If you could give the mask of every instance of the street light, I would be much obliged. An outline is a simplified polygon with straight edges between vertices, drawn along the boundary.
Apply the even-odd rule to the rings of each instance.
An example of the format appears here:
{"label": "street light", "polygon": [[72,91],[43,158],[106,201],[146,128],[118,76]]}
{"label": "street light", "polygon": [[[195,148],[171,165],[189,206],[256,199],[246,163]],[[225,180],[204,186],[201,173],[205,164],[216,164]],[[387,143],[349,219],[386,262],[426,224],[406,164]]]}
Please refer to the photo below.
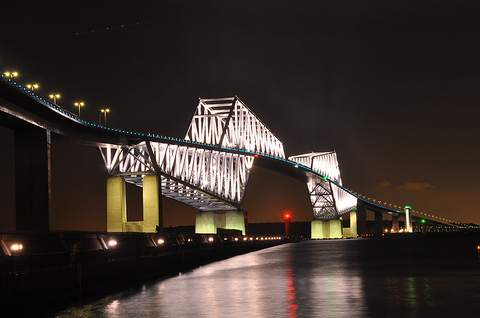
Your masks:
{"label": "street light", "polygon": [[104,115],[104,124],[106,127],[106,123],[107,113],[111,110],[107,109],[101,109],[101,113],[105,114]]}
{"label": "street light", "polygon": [[34,89],[36,89],[40,86],[37,84],[27,84],[26,86],[29,90],[34,91]]}
{"label": "street light", "polygon": [[82,109],[80,108],[84,106],[84,102],[77,102],[73,104],[78,107],[78,116],[80,119],[81,115],[80,117],[81,112],[80,110]]}
{"label": "street light", "polygon": [[55,105],[56,103],[57,98],[60,98],[60,94],[50,94],[49,96],[51,100],[52,98]]}
{"label": "street light", "polygon": [[18,73],[16,72],[6,72],[3,74],[7,77],[17,77],[18,75]]}

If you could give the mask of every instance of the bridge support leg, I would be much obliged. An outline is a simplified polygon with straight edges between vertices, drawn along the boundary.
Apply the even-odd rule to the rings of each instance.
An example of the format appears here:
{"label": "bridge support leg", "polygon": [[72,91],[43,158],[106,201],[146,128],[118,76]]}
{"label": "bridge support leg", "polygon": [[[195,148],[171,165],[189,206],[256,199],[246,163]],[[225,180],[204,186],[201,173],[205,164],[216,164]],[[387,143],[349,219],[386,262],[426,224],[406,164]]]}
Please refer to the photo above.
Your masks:
{"label": "bridge support leg", "polygon": [[107,179],[107,232],[123,232],[123,224],[127,221],[126,200],[126,193],[125,180],[121,177],[113,177]]}
{"label": "bridge support leg", "polygon": [[323,239],[342,238],[342,220],[333,219],[335,220],[313,220],[311,223],[311,239]]}
{"label": "bridge support leg", "polygon": [[163,218],[161,196],[161,191],[160,178],[156,175],[150,175],[143,178],[143,232],[156,232],[158,227],[159,232],[163,232]]}
{"label": "bridge support leg", "polygon": [[336,219],[332,219],[334,220],[329,220],[330,232],[330,238],[336,238],[334,239],[341,238],[342,238],[342,220]]}
{"label": "bridge support leg", "polygon": [[247,215],[246,211],[242,210],[238,210],[236,211],[226,211],[225,216],[225,228],[227,229],[240,230],[242,231],[242,235],[246,235],[247,233]]}
{"label": "bridge support leg", "polygon": [[328,237],[329,235],[329,228],[325,222],[324,220],[313,220],[311,223],[311,239],[324,239]]}
{"label": "bridge support leg", "polygon": [[37,231],[49,231],[50,227],[51,185],[51,161],[50,142],[49,132],[42,130],[14,131],[15,161],[16,221],[16,230]]}
{"label": "bridge support leg", "polygon": [[217,224],[218,226],[217,216],[215,212],[211,211],[200,211],[196,213],[195,226],[195,233],[198,234],[217,234]]}
{"label": "bridge support leg", "polygon": [[350,211],[350,236],[356,238],[358,233],[357,230],[357,213],[356,211],[352,211],[351,213]]}
{"label": "bridge support leg", "polygon": [[405,231],[408,232],[413,232],[412,220],[411,211],[411,207],[407,206],[404,208],[405,214]]}
{"label": "bridge support leg", "polygon": [[357,205],[357,234],[362,235],[368,234],[367,233],[368,231],[367,227],[366,214],[366,210],[365,206],[359,205]]}
{"label": "bridge support leg", "polygon": [[398,233],[399,231],[399,215],[392,215],[392,232],[394,233]]}
{"label": "bridge support leg", "polygon": [[381,236],[383,233],[383,219],[382,212],[380,211],[374,211],[375,215],[375,236]]}

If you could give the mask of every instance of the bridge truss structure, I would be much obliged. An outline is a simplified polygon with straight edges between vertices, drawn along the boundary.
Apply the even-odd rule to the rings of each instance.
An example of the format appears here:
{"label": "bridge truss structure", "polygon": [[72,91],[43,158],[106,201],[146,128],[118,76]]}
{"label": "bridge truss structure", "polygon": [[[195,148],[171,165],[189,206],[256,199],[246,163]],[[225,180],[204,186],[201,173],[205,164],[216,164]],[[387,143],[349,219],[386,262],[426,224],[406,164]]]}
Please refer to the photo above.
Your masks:
{"label": "bridge truss structure", "polygon": [[127,182],[141,187],[143,175],[159,174],[161,178],[161,187],[163,195],[201,210],[215,211],[220,210],[232,210],[240,208],[249,174],[254,159],[252,155],[242,155],[211,149],[167,143],[146,141],[134,146],[122,147],[109,145],[100,148],[108,173],[112,176],[122,176]]}
{"label": "bridge truss structure", "polygon": [[[185,138],[185,144],[145,141],[133,146],[124,146],[106,145],[100,148],[108,173],[112,176],[120,176],[130,183],[141,186],[143,176],[150,174],[160,174],[163,195],[201,210],[213,211],[241,209],[247,182],[254,159],[254,153],[284,157],[283,145],[269,130],[237,97],[217,99],[200,99],[199,103]],[[236,152],[230,150],[235,148]]]}
{"label": "bridge truss structure", "polygon": [[357,198],[343,188],[340,173],[336,152],[332,151],[330,152],[324,152],[310,153],[289,157],[289,160],[309,168],[317,174],[310,177],[307,183],[311,205],[315,219],[334,219],[351,212],[355,210],[357,206]]}
{"label": "bridge truss structure", "polygon": [[236,97],[212,99],[200,99],[184,140],[209,144],[231,149],[235,149],[267,155],[284,159],[285,155],[282,143],[241,100]]}
{"label": "bridge truss structure", "polygon": [[[45,130],[46,134],[39,133],[38,147],[48,148],[52,133],[99,147],[109,175],[123,178],[128,182],[142,187],[142,176],[159,175],[163,195],[201,210],[211,211],[240,209],[251,170],[257,157],[262,157],[263,166],[266,160],[280,171],[298,168],[305,174],[296,174],[300,180],[304,180],[308,188],[314,219],[335,219],[349,212],[354,211],[358,204],[393,214],[404,214],[395,207],[389,208],[350,191],[342,186],[336,152],[309,153],[290,157],[286,160],[282,143],[250,109],[237,97],[210,99],[200,99],[185,138],[179,139],[116,129],[83,120],[13,79],[0,74],[0,111],[4,125],[13,129],[25,129],[26,125],[36,131]],[[32,195],[26,198],[33,198],[29,204],[42,205],[42,211],[49,211],[49,199]],[[30,210],[18,210],[22,218],[31,218]],[[25,164],[34,164],[35,156],[25,160]],[[30,189],[30,180],[19,178]],[[443,219],[446,224],[453,224],[453,221]]]}
{"label": "bridge truss structure", "polygon": [[[260,155],[285,160],[285,155],[282,143],[244,103],[236,97],[213,99],[200,99],[184,140],[171,142],[160,142],[147,140],[131,146],[105,145],[100,148],[108,173],[112,176],[121,176],[129,183],[142,187],[143,175],[160,174],[162,195],[204,211],[232,210],[241,209],[246,187],[255,158]],[[312,153],[289,157],[288,160],[295,164],[306,167],[312,172],[307,183],[314,219],[335,219],[356,209],[357,198],[343,188],[336,153],[332,152]]]}

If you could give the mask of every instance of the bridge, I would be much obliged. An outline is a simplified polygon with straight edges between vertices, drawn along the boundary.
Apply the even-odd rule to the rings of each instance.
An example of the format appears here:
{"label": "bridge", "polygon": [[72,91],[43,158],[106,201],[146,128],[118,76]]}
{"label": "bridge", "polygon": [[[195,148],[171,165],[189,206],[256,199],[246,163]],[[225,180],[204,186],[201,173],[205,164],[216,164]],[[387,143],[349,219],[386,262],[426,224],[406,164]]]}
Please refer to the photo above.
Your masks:
{"label": "bridge", "polygon": [[[216,233],[218,228],[241,231],[246,235],[247,227],[247,212],[243,210],[242,204],[251,169],[255,165],[288,175],[305,183],[312,210],[312,238],[329,238],[354,237],[367,233],[366,211],[373,211],[375,215],[375,234],[383,233],[383,214],[392,215],[391,232],[400,232],[399,219],[404,219],[404,232],[414,231],[414,223],[426,217],[413,217],[413,211],[410,207],[390,206],[372,201],[343,187],[336,151],[309,153],[286,157],[282,143],[254,113],[237,97],[209,99],[200,99],[186,135],[182,139],[129,131],[104,126],[83,120],[13,79],[3,75],[0,84],[0,124],[14,131],[16,199],[16,230],[49,231],[50,189],[50,146],[52,133],[69,141],[98,147],[109,176],[107,180],[107,232],[154,232],[163,227],[162,195],[198,209],[196,220],[196,233]],[[125,183],[130,183],[143,188],[143,222],[127,222]],[[452,221],[430,216],[429,222],[442,226],[452,226]],[[350,227],[344,227],[343,219],[350,218]]]}

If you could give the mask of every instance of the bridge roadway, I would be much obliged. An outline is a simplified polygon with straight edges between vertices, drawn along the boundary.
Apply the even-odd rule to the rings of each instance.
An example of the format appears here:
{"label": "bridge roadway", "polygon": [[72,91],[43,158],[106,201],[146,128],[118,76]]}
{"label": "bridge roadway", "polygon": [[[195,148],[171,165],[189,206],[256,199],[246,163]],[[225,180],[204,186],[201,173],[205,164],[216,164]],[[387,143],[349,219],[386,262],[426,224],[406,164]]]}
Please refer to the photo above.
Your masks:
{"label": "bridge roadway", "polygon": [[[40,182],[38,176],[40,170],[50,166],[50,143],[52,134],[67,141],[101,147],[113,145],[124,147],[133,146],[143,142],[167,143],[176,145],[246,156],[254,156],[254,165],[282,173],[306,183],[315,178],[323,178],[357,199],[357,210],[360,219],[365,218],[365,210],[375,211],[376,219],[382,220],[381,213],[388,213],[398,217],[406,212],[379,205],[363,199],[333,180],[329,179],[311,168],[289,160],[261,153],[175,138],[159,136],[154,134],[133,132],[103,126],[83,120],[37,94],[28,90],[18,82],[4,77],[0,84],[0,124],[15,131],[16,165],[17,229],[32,229],[32,222],[48,222],[49,200],[49,185],[50,179],[49,172],[43,179],[48,186],[42,186],[36,190],[25,191],[32,188],[33,183],[37,189]],[[31,215],[32,206],[44,206],[38,217]],[[365,233],[367,228],[362,228],[359,222],[358,233]],[[30,166],[29,174],[22,173],[26,165]],[[32,141],[36,141],[37,147],[31,147]],[[33,153],[36,163],[29,159]],[[48,229],[48,223],[39,228]],[[38,157],[45,157],[43,162]],[[38,151],[38,144],[42,145]],[[378,225],[377,232],[381,230]]]}

